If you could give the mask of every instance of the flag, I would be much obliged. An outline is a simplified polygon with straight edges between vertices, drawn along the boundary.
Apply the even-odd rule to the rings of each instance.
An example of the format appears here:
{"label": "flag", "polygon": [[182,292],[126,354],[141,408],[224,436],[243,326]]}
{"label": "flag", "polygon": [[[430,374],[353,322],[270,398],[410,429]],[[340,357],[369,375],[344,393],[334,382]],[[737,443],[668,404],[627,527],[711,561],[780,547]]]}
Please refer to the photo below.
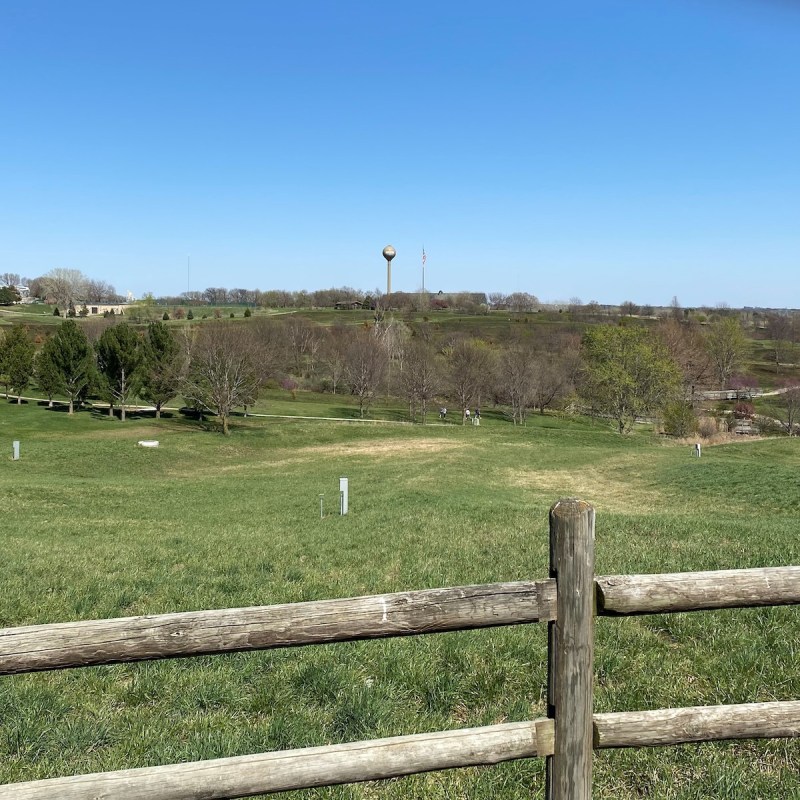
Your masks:
{"label": "flag", "polygon": [[423,246],[422,253],[422,264],[424,268],[426,261],[426,254]]}

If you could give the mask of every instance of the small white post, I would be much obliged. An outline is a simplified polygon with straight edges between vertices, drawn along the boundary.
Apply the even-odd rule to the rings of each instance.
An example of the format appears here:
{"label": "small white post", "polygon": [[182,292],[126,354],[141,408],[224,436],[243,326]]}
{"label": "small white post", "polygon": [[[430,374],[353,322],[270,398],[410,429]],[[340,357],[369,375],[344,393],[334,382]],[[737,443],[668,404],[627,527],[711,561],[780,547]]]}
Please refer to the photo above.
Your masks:
{"label": "small white post", "polygon": [[696,442],[695,447],[695,454],[699,459],[701,456],[701,444]]}
{"label": "small white post", "polygon": [[340,514],[345,516],[348,512],[348,478],[344,477],[340,477]]}
{"label": "small white post", "polygon": [[323,504],[324,498],[324,494],[319,494],[320,512],[320,519],[324,519]]}
{"label": "small white post", "polygon": [[20,442],[16,440],[13,443],[13,453],[12,460],[19,460],[20,456]]}

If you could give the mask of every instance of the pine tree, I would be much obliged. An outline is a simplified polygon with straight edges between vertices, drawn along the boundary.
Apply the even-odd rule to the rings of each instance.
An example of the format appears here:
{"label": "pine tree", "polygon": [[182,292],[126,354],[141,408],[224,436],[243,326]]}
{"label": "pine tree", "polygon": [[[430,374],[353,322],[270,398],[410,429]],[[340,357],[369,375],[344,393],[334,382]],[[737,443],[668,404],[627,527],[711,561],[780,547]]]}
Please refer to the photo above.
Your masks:
{"label": "pine tree", "polygon": [[69,414],[73,414],[75,400],[81,398],[87,391],[92,379],[94,367],[94,354],[85,333],[74,320],[67,320],[63,322],[53,336],[52,358],[58,373],[59,388],[69,398]]}
{"label": "pine tree", "polygon": [[125,421],[126,415],[125,406],[131,396],[137,391],[140,379],[142,360],[142,347],[138,334],[124,322],[104,330],[100,338],[95,344],[101,394],[109,401],[109,415],[113,416],[114,403],[120,404],[121,412],[121,420]]}
{"label": "pine tree", "polygon": [[35,348],[33,343],[29,338],[23,325],[14,325],[6,335],[3,342],[3,370],[7,377],[7,382],[10,387],[17,395],[17,403],[20,404],[22,400],[22,394],[27,387],[33,374],[33,368]]}
{"label": "pine tree", "polygon": [[170,328],[162,322],[151,322],[148,328],[144,344],[141,397],[155,406],[157,419],[160,418],[162,407],[177,394],[182,374],[183,359],[181,349]]}

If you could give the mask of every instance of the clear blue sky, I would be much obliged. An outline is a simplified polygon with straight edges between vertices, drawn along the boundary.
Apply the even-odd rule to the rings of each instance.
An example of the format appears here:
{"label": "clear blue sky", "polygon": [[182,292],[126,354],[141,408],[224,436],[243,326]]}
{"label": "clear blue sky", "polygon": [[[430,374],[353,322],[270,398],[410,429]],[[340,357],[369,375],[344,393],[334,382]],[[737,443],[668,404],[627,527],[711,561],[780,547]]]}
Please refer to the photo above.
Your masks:
{"label": "clear blue sky", "polygon": [[267,288],[386,287],[382,246],[394,244],[393,288],[415,292],[421,284],[421,248],[426,248],[429,289],[532,292],[541,298],[665,304],[676,294],[684,306],[719,303],[800,307],[800,5],[778,0],[567,0],[563,2],[364,2],[170,1],[0,0],[0,269],[34,277],[54,267],[71,267],[135,293],[173,294],[187,289],[187,256],[191,255],[191,287]]}

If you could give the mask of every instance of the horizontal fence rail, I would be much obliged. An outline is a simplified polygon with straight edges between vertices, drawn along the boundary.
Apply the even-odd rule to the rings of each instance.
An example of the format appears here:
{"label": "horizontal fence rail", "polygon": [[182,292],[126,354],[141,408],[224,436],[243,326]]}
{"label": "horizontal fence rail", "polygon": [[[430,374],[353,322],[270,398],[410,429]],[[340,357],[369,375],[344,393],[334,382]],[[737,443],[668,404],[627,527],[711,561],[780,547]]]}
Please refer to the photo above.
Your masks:
{"label": "horizontal fence rail", "polygon": [[0,786],[0,800],[175,800],[229,800],[254,795],[396,777],[449,768],[496,764],[501,762],[550,754],[553,749],[553,722],[543,719],[537,721],[505,724],[478,728],[396,737],[376,740],[179,764],[92,774]]}
{"label": "horizontal fence rail", "polygon": [[[556,620],[556,580],[525,581],[403,592],[354,598],[232,609],[186,612],[0,629],[0,675],[76,667],[379,638],[385,638],[528,623],[549,622]],[[800,566],[687,573],[596,577],[597,615],[618,616],[733,608],[800,604]]]}
{"label": "horizontal fence rail", "polygon": [[800,738],[800,700],[732,705],[688,707],[672,709],[594,714],[594,749],[661,746],[708,741],[769,738]]}
{"label": "horizontal fence rail", "polygon": [[596,577],[597,615],[630,615],[800,604],[800,566],[679,573]]}
{"label": "horizontal fence rail", "polygon": [[554,580],[535,582],[500,583],[258,607],[189,612],[0,629],[0,675],[66,668],[158,659],[413,635],[554,620],[556,588]]}
{"label": "horizontal fence rail", "polygon": [[[488,765],[519,759],[551,756],[554,751],[554,720],[538,720],[451,731],[403,736],[375,740],[186,763],[42,780],[0,786],[0,800],[168,800],[232,800],[253,795],[398,777],[449,768]],[[800,736],[800,701],[594,714],[593,719],[594,749],[660,746],[706,741]]]}

